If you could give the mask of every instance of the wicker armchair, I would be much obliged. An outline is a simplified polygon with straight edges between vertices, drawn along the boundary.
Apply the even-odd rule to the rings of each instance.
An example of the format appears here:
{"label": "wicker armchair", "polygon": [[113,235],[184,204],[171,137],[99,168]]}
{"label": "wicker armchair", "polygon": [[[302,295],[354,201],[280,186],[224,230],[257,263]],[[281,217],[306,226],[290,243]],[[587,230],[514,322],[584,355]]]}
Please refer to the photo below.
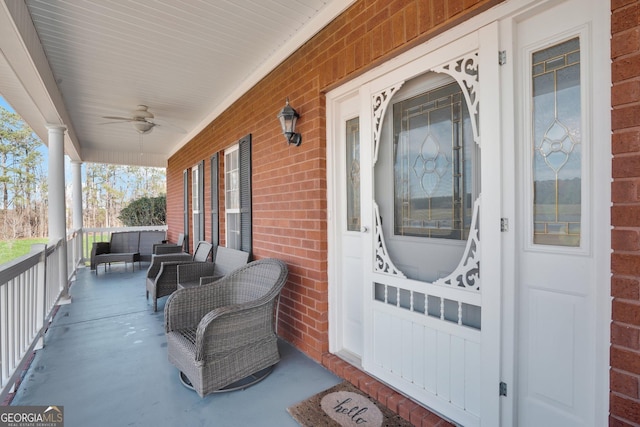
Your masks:
{"label": "wicker armchair", "polygon": [[157,311],[157,299],[169,295],[177,289],[177,269],[180,264],[196,262],[206,262],[212,250],[212,244],[205,241],[199,242],[193,255],[185,253],[177,254],[154,255],[147,271],[146,286],[146,295],[147,299],[152,298],[154,311]]}
{"label": "wicker armchair", "polygon": [[165,330],[167,337],[169,361],[177,367],[201,397],[220,390],[238,381],[275,365],[280,358],[275,327],[276,304],[281,290],[286,281],[288,271],[285,263],[275,259],[263,259],[249,263],[211,284],[178,290],[170,296],[165,306]]}

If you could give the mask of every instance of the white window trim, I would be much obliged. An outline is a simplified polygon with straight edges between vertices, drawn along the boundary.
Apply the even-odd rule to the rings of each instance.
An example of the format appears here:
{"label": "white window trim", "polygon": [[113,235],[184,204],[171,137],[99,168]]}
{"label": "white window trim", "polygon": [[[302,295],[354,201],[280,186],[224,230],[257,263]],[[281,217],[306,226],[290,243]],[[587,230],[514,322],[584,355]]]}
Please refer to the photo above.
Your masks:
{"label": "white window trim", "polygon": [[[229,236],[230,236],[229,225],[229,214],[237,214],[239,217],[240,211],[240,205],[236,208],[228,208],[228,199],[227,195],[229,194],[228,181],[227,177],[229,172],[228,165],[227,156],[237,152],[239,157],[239,144],[236,144],[224,150],[224,183],[225,227],[225,246],[240,249],[230,245],[230,241]],[[239,193],[239,160],[238,157],[238,168],[236,169],[238,176],[238,187],[234,190]],[[238,229],[238,234],[240,231]],[[239,194],[238,195],[239,200]]]}

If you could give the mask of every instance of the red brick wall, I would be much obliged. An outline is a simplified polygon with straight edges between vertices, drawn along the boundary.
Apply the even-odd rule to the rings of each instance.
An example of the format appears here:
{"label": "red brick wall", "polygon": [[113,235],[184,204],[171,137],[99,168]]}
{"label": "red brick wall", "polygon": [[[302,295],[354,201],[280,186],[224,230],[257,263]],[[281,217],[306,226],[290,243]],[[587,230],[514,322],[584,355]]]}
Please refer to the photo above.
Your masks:
{"label": "red brick wall", "polygon": [[613,299],[612,308],[610,363],[610,426],[636,426],[640,424],[640,196],[640,0],[612,0],[612,39],[611,43],[612,59],[612,147],[613,155],[612,212],[612,277],[611,290]]}

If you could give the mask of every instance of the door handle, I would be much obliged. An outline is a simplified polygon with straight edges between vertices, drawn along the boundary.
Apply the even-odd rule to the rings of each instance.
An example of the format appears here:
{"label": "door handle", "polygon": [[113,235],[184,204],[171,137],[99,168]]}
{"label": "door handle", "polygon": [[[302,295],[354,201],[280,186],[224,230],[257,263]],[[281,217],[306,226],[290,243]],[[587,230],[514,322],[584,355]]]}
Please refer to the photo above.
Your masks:
{"label": "door handle", "polygon": [[361,228],[361,232],[364,233],[368,233],[369,229],[367,226],[362,226]]}

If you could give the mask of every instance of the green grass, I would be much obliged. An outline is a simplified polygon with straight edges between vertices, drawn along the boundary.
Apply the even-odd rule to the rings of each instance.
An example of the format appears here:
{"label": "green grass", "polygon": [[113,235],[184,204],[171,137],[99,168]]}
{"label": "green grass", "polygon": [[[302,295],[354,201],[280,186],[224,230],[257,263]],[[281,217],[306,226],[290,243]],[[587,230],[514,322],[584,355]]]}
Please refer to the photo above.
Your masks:
{"label": "green grass", "polygon": [[48,238],[30,238],[28,239],[21,239],[6,241],[0,241],[0,265],[8,262],[14,259],[27,254],[31,251],[31,245],[38,243],[48,243]]}

